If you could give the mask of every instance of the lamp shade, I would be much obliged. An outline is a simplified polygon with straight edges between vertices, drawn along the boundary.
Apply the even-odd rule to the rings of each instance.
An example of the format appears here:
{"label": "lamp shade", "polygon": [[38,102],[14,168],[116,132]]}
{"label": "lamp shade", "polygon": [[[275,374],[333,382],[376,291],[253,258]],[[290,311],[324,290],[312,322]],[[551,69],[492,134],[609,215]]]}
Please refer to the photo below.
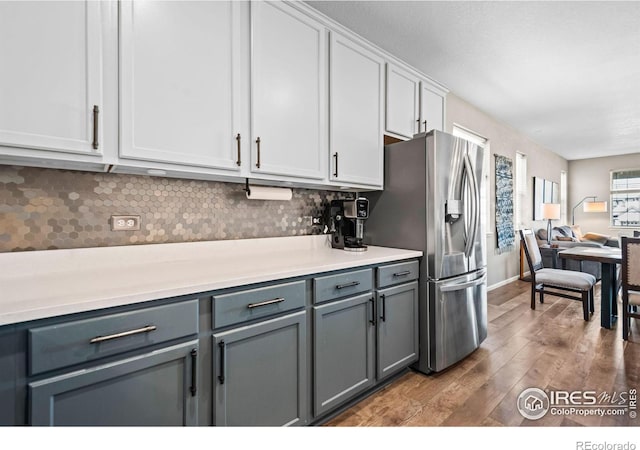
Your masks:
{"label": "lamp shade", "polygon": [[542,203],[542,213],[543,219],[555,220],[560,219],[560,204],[548,203]]}
{"label": "lamp shade", "polygon": [[590,202],[586,202],[583,204],[583,208],[584,212],[607,212],[607,202],[605,201],[594,201]]}

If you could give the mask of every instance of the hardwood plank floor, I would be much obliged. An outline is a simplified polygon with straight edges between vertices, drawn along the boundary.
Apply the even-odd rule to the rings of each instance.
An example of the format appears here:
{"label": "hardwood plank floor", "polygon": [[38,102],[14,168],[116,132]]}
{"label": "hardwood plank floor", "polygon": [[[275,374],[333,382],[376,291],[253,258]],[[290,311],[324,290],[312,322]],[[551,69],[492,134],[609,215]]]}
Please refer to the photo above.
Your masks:
{"label": "hardwood plank floor", "polygon": [[544,304],[537,304],[535,311],[530,309],[530,283],[517,281],[488,293],[488,337],[476,351],[459,363],[441,373],[426,375],[412,371],[329,421],[328,426],[598,426],[640,425],[640,420],[628,416],[547,415],[535,422],[520,416],[516,406],[517,398],[524,389],[534,386],[544,390],[588,390],[612,394],[639,388],[640,378],[640,325],[632,321],[630,340],[623,342],[619,323],[610,331],[600,327],[599,285],[596,292],[596,312],[589,322],[583,321],[581,302],[547,295]]}

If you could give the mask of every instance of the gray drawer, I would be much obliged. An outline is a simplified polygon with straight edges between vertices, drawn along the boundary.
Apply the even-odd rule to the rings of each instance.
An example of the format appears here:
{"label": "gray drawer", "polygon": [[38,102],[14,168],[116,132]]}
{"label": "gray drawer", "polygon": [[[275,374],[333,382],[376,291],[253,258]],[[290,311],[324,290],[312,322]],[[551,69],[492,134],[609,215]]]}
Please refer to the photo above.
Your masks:
{"label": "gray drawer", "polygon": [[29,339],[29,372],[33,375],[47,371],[93,360],[149,346],[198,333],[198,299],[183,302],[131,311],[30,329],[28,333]]}
{"label": "gray drawer", "polygon": [[396,264],[388,265],[377,268],[377,287],[380,288],[406,282],[412,281],[419,278],[419,261],[410,261]]}
{"label": "gray drawer", "polygon": [[372,269],[366,269],[339,274],[314,278],[314,303],[318,303],[372,290]]}
{"label": "gray drawer", "polygon": [[254,319],[273,315],[305,306],[305,280],[295,282],[242,291],[233,293],[213,296],[213,321],[212,325],[214,329]]}

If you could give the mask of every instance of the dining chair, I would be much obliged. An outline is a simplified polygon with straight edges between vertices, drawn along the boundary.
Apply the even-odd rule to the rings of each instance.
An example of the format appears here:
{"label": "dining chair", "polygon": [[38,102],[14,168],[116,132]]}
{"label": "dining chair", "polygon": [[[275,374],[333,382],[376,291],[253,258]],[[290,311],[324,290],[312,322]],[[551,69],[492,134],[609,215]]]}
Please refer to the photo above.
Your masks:
{"label": "dining chair", "polygon": [[640,318],[640,312],[638,312],[636,307],[640,306],[640,238],[621,237],[622,257],[622,303],[623,339],[627,341],[630,329],[630,318]]}
{"label": "dining chair", "polygon": [[[582,301],[584,321],[589,321],[590,313],[594,313],[594,286],[597,280],[592,274],[571,270],[543,268],[542,257],[534,234],[531,229],[521,229],[520,234],[524,247],[527,260],[531,275],[531,309],[535,310],[536,304],[535,297],[536,292],[540,292],[540,303],[544,303],[544,296],[545,292],[551,295]],[[581,294],[578,296],[572,295],[566,292]]]}

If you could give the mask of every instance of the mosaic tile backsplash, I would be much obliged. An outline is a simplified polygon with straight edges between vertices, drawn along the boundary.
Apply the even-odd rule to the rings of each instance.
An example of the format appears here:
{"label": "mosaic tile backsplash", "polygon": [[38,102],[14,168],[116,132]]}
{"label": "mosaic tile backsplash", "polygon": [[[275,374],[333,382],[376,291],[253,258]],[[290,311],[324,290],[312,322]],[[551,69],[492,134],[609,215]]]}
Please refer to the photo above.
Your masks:
{"label": "mosaic tile backsplash", "polygon": [[[142,244],[304,235],[321,233],[319,227],[310,225],[310,216],[320,216],[329,202],[343,193],[294,188],[292,201],[263,201],[246,199],[242,184],[130,175],[5,166],[0,166],[0,252]],[[121,214],[141,216],[140,231],[111,231],[110,216]]]}

